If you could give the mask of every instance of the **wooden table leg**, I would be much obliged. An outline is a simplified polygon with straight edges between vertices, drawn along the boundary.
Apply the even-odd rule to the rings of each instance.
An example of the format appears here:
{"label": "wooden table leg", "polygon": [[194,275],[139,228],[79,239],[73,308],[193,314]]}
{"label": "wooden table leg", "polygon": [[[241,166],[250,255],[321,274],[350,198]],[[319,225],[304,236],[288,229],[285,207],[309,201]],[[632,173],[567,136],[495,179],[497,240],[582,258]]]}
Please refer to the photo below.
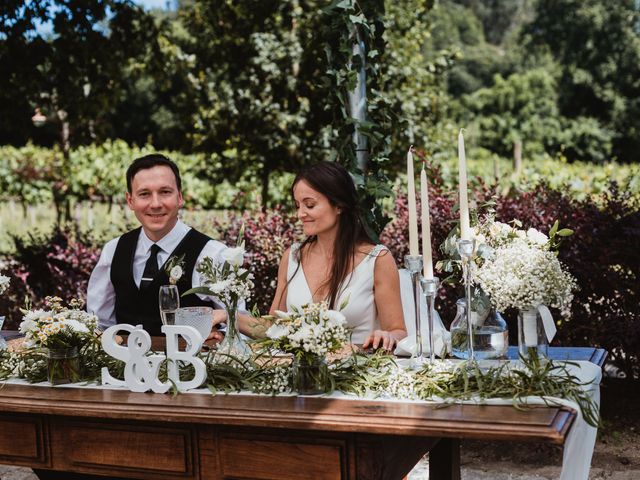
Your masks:
{"label": "wooden table leg", "polygon": [[429,451],[429,480],[460,480],[461,476],[460,469],[460,440],[456,438],[443,438]]}
{"label": "wooden table leg", "polygon": [[406,438],[390,436],[368,436],[360,435],[356,442],[356,472],[355,479],[360,480],[398,480],[407,475],[420,460],[440,439],[434,438]]}

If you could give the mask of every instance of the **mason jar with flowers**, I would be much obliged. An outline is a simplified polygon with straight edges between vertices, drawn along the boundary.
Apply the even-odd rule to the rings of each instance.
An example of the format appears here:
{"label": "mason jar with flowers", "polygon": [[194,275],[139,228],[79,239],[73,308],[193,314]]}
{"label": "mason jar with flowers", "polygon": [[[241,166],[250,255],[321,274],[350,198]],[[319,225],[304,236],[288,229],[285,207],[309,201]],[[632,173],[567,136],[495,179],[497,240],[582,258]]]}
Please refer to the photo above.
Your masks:
{"label": "mason jar with flowers", "polygon": [[47,373],[50,384],[54,385],[78,382],[81,378],[81,368],[79,354],[79,349],[94,337],[97,326],[97,316],[81,310],[82,302],[73,299],[67,307],[63,307],[61,298],[55,297],[46,297],[46,309],[41,309],[26,311],[19,328],[31,345],[46,349],[47,359]]}
{"label": "mason jar with flowers", "polygon": [[[576,284],[575,279],[568,273],[550,248],[553,244],[553,233],[549,237],[536,231],[528,235],[519,235],[511,241],[494,249],[490,256],[477,271],[476,278],[482,289],[489,294],[493,305],[500,310],[514,308],[518,310],[518,338],[519,354],[526,358],[533,355],[543,357],[547,355],[548,344],[555,334],[555,323],[547,307],[558,308],[563,315],[568,314]],[[557,230],[557,224],[553,227]]]}
{"label": "mason jar with flowers", "polygon": [[300,394],[309,395],[325,393],[329,387],[327,355],[340,351],[348,341],[349,337],[345,316],[338,311],[329,309],[325,302],[304,305],[289,312],[276,311],[276,315],[271,326],[266,331],[266,339],[261,342],[263,347],[269,350],[275,349],[292,355],[292,377],[293,389]]}

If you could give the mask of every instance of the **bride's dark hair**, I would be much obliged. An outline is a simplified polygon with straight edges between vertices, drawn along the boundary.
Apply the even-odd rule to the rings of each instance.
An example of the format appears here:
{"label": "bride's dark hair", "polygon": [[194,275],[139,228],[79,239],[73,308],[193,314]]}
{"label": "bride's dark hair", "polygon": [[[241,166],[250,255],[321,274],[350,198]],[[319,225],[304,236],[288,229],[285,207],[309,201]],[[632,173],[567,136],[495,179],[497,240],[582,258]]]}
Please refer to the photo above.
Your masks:
{"label": "bride's dark hair", "polygon": [[[364,227],[356,190],[353,180],[347,170],[341,165],[335,162],[321,162],[305,168],[297,174],[291,188],[292,198],[294,189],[298,182],[303,180],[312,188],[327,197],[331,205],[340,209],[340,213],[338,217],[338,228],[333,249],[333,261],[330,278],[319,288],[328,287],[328,298],[330,308],[338,308],[335,304],[338,299],[342,282],[353,269],[357,245],[364,243],[374,244]],[[313,235],[305,238],[297,252],[298,268],[300,268],[303,250],[317,241],[317,237]]]}

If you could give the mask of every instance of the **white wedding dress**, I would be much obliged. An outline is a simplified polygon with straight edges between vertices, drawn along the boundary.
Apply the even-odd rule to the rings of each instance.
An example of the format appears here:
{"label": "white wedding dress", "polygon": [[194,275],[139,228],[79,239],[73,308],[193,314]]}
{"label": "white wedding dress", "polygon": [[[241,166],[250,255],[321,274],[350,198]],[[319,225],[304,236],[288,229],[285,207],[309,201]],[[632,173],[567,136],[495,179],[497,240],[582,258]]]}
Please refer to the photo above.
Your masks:
{"label": "white wedding dress", "polygon": [[[336,310],[343,302],[347,301],[347,305],[341,312],[345,315],[348,327],[352,329],[352,343],[362,344],[372,331],[380,328],[380,323],[378,318],[374,295],[374,276],[375,260],[382,251],[389,251],[385,246],[378,244],[371,251],[354,269],[347,277],[341,287],[336,304]],[[293,306],[298,307],[313,302],[313,296],[306,279],[302,266],[298,268],[297,253],[300,245],[296,243],[291,246],[288,264],[287,278],[291,279],[288,285],[286,302],[287,310],[291,310]]]}

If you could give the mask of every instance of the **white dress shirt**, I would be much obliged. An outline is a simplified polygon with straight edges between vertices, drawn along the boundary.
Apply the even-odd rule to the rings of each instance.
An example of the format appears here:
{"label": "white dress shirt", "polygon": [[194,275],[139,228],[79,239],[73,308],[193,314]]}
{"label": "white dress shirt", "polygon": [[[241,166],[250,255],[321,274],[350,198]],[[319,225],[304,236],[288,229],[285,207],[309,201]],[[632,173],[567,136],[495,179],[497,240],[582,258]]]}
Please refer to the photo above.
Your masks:
{"label": "white dress shirt", "polygon": [[[99,326],[103,330],[117,323],[115,315],[115,291],[111,279],[111,266],[119,237],[106,243],[97,264],[92,273],[88,284],[87,299],[87,311],[96,314],[98,318]],[[147,259],[150,255],[150,248],[155,242],[160,248],[157,254],[159,267],[161,267],[191,228],[179,220],[173,229],[165,236],[157,242],[151,241],[141,228],[133,260],[133,276],[135,284],[139,287]],[[215,263],[223,263],[221,254],[228,247],[216,240],[211,240],[205,244],[197,259],[196,265],[202,261],[204,257],[211,257]],[[200,275],[194,267],[192,278],[192,286],[196,287],[202,284]],[[199,294],[200,298],[210,300],[215,308],[224,308],[218,299]],[[244,310],[244,303],[240,302],[239,310]]]}

